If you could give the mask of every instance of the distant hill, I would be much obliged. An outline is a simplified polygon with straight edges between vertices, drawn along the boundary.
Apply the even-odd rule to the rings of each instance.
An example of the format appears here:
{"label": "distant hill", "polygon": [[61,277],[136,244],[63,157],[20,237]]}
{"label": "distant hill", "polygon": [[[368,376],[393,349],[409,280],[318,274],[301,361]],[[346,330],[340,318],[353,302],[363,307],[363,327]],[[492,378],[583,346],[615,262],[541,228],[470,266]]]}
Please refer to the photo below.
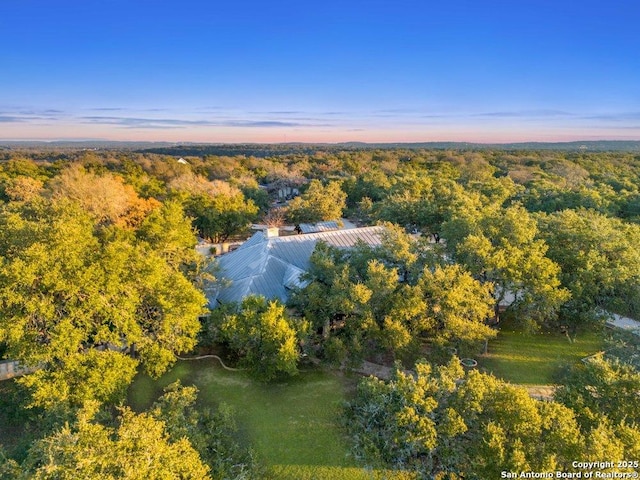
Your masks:
{"label": "distant hill", "polygon": [[85,149],[89,150],[93,149],[102,150],[137,150],[158,147],[171,147],[179,144],[172,142],[126,142],[102,140],[71,140],[49,141],[6,141],[0,140],[0,149],[55,149],[74,150]]}
{"label": "distant hill", "polygon": [[344,150],[399,149],[464,150],[546,150],[569,151],[601,152],[608,151],[633,152],[640,152],[640,141],[603,141],[584,141],[551,143],[533,142],[497,144],[490,144],[459,142],[384,143],[349,142],[334,144],[319,144],[297,143],[275,144],[207,144],[181,145],[166,147],[158,146],[141,150],[144,152],[170,155],[191,156],[217,155],[222,156],[243,155],[261,157],[294,154],[312,154],[316,152]]}
{"label": "distant hill", "polygon": [[458,142],[430,142],[408,143],[371,143],[349,142],[341,144],[348,147],[363,148],[389,148],[420,149],[471,150],[485,150],[489,149],[506,150],[549,150],[572,151],[617,151],[636,152],[640,151],[640,141],[599,140],[594,141],[552,142],[530,142],[508,143],[480,143]]}
{"label": "distant hill", "polygon": [[260,157],[297,154],[311,154],[324,151],[386,149],[420,149],[443,150],[547,150],[597,152],[611,151],[626,152],[640,152],[640,141],[615,141],[609,140],[562,142],[549,143],[545,142],[498,143],[440,142],[386,143],[347,142],[331,144],[327,143],[231,144],[162,142],[119,142],[100,140],[87,140],[85,141],[0,141],[0,149],[71,149],[130,150],[140,152],[179,156],[203,156],[207,155],[228,156],[242,155]]}

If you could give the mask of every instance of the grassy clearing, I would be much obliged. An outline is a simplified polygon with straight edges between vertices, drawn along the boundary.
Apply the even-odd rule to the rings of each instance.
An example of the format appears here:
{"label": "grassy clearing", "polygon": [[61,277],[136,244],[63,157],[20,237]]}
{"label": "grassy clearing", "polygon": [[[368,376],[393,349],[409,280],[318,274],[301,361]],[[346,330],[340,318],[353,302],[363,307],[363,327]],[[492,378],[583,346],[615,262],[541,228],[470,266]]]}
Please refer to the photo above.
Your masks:
{"label": "grassy clearing", "polygon": [[410,472],[384,470],[368,470],[360,468],[348,467],[325,467],[321,466],[277,465],[271,468],[272,473],[277,479],[284,480],[416,480],[418,475]]}
{"label": "grassy clearing", "polygon": [[563,365],[576,362],[585,357],[603,349],[604,344],[601,333],[587,332],[578,335],[576,340],[572,344],[561,332],[542,332],[534,334],[516,331],[507,327],[500,331],[497,338],[489,343],[489,353],[478,358],[479,367],[503,379],[513,383],[527,385],[544,385],[554,383],[554,376]]}
{"label": "grassy clearing", "polygon": [[[242,373],[225,371],[215,361],[205,360],[179,362],[170,372],[157,381],[141,375],[135,381],[130,391],[130,403],[137,411],[146,408],[162,393],[162,388],[179,378],[184,385],[195,384],[200,390],[199,401],[204,405],[214,406],[222,402],[234,406],[240,427],[257,454],[269,466],[277,468],[279,478],[288,478],[307,472],[315,472],[317,467],[331,473],[346,467],[345,474],[357,466],[354,460],[348,456],[348,447],[336,422],[340,404],[345,399],[345,384],[343,379],[333,374],[320,371],[305,372],[284,383],[266,385],[254,381]],[[370,478],[350,475],[346,477],[327,473],[332,478]],[[324,478],[308,473],[313,478]]]}

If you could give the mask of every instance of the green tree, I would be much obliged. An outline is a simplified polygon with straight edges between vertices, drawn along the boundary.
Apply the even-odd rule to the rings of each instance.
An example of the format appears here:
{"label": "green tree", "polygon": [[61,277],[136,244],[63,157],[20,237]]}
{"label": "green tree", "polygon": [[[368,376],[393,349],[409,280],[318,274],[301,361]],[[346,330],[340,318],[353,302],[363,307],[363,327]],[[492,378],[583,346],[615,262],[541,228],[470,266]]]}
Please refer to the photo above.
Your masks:
{"label": "green tree", "polygon": [[303,325],[299,325],[286,315],[284,305],[277,301],[268,301],[263,297],[249,296],[236,308],[222,309],[213,312],[219,333],[219,339],[229,344],[232,349],[236,351],[241,358],[241,364],[247,367],[262,380],[269,381],[279,377],[297,374],[297,364],[299,357],[299,346],[300,336],[304,330]]}
{"label": "green tree", "polygon": [[580,209],[578,210],[565,210],[549,215],[544,215],[539,217],[540,233],[549,247],[547,255],[561,267],[562,284],[572,292],[572,300],[564,310],[566,320],[585,318],[597,308],[613,308],[633,314],[640,313],[640,255],[638,249],[640,242],[640,226],[626,223],[618,219],[608,217],[591,210]]}
{"label": "green tree", "polygon": [[248,230],[249,224],[257,218],[258,208],[251,200],[246,201],[242,192],[231,195],[220,194],[215,196],[194,195],[190,197],[184,206],[187,213],[194,218],[193,224],[201,236],[214,242],[222,242],[233,236],[241,234]]}
{"label": "green tree", "polygon": [[40,179],[24,176],[20,176],[5,180],[4,184],[4,193],[10,200],[21,201],[30,201],[42,194],[44,184]]}
{"label": "green tree", "polygon": [[288,216],[291,222],[296,223],[313,223],[324,220],[333,220],[340,219],[346,204],[346,194],[342,191],[340,182],[332,181],[324,185],[318,180],[312,180],[307,189],[302,195],[293,199],[288,206]]}
{"label": "green tree", "polygon": [[[144,243],[134,243],[128,235],[103,235],[86,212],[75,204],[63,202],[8,205],[0,214],[0,253],[3,257],[0,270],[0,340],[6,344],[6,355],[27,365],[41,368],[40,373],[21,379],[33,388],[36,405],[67,401],[77,404],[81,395],[106,401],[122,390],[122,384],[130,379],[132,360],[118,359],[118,355],[135,354],[149,374],[160,375],[175,361],[175,354],[193,349],[200,326],[198,319],[207,300],[181,272],[172,267],[163,256]],[[98,373],[116,382],[113,386],[101,387],[98,380],[88,378]],[[78,385],[75,374],[88,374],[85,385]],[[110,351],[97,353],[96,348]],[[73,382],[63,389],[64,382]]]}
{"label": "green tree", "polygon": [[[340,346],[346,346],[353,358],[362,355],[362,338],[368,329],[375,328],[376,324],[367,316],[370,309],[368,303],[371,299],[371,292],[368,287],[360,283],[357,287],[352,278],[351,268],[347,263],[346,252],[329,246],[323,242],[318,242],[311,256],[309,269],[302,278],[309,283],[304,288],[294,292],[289,301],[290,305],[298,310],[311,324],[313,330],[322,332],[322,338],[326,341],[333,332],[345,338],[338,342],[332,341],[330,350],[336,353],[344,351]],[[331,361],[338,360],[331,355]]]}
{"label": "green tree", "polygon": [[159,479],[175,478],[199,480],[210,479],[209,470],[186,437],[173,441],[166,431],[164,423],[145,413],[136,415],[126,408],[122,410],[115,426],[104,426],[95,420],[96,406],[90,404],[78,412],[77,421],[72,425],[66,425],[49,436],[36,442],[30,450],[27,460],[21,467],[22,472],[17,479],[85,479],[89,480],[120,479]]}
{"label": "green tree", "polygon": [[480,207],[480,196],[474,192],[466,190],[452,179],[448,178],[441,178],[436,175],[414,174],[404,176],[399,178],[387,196],[373,207],[373,215],[376,219],[392,222],[409,230],[419,230],[439,240],[443,223],[452,217],[456,212],[473,210]]}
{"label": "green tree", "polygon": [[241,445],[234,410],[229,406],[223,403],[215,410],[196,405],[198,390],[195,386],[182,386],[178,381],[165,388],[164,393],[153,405],[150,412],[153,417],[163,422],[170,441],[175,442],[187,437],[191,444],[210,469],[211,476],[216,479],[233,479],[264,478],[264,472],[256,461],[252,452]]}
{"label": "green tree", "polygon": [[387,194],[391,186],[390,178],[381,171],[376,169],[346,180],[341,186],[347,195],[347,205],[352,208],[359,204],[365,197],[374,202],[382,200]]}
{"label": "green tree", "polygon": [[437,367],[417,363],[415,375],[402,373],[399,369],[388,383],[371,377],[360,382],[355,398],[347,404],[344,417],[346,427],[354,441],[354,453],[371,464],[419,472],[423,478],[432,478],[451,473],[466,478],[499,478],[502,471],[537,471],[570,470],[572,461],[584,452],[584,438],[571,410],[557,403],[540,402],[531,398],[525,390],[505,383],[491,376],[472,371],[465,375],[455,357],[449,365]]}
{"label": "green tree", "polygon": [[493,293],[497,311],[498,305],[509,303],[508,310],[516,314],[521,321],[538,323],[554,320],[560,306],[570,298],[569,292],[560,285],[560,267],[546,255],[548,247],[544,241],[537,238],[538,229],[535,219],[521,206],[515,205],[505,209],[499,208],[488,208],[483,211],[459,216],[448,222],[443,229],[449,253],[454,260],[466,266],[477,279],[494,284]]}
{"label": "green tree", "polygon": [[125,398],[127,390],[137,371],[138,361],[119,352],[107,350],[102,351],[93,349],[86,352],[72,354],[60,361],[60,365],[55,368],[46,368],[37,370],[33,373],[22,378],[20,382],[32,391],[31,404],[43,407],[48,410],[63,410],[59,413],[64,414],[64,409],[68,407],[80,407],[88,399],[93,399],[106,404],[116,404]]}
{"label": "green tree", "polygon": [[632,366],[623,364],[613,360],[608,360],[599,355],[591,358],[587,361],[568,369],[563,376],[561,383],[555,393],[555,399],[565,405],[575,410],[578,414],[578,418],[585,427],[592,427],[598,424],[603,416],[607,417],[613,425],[625,424],[640,427],[640,405],[637,400],[640,393],[640,373]]}
{"label": "green tree", "polygon": [[22,470],[19,464],[14,459],[8,458],[0,446],[0,480],[12,480],[19,479],[22,474]]}
{"label": "green tree", "polygon": [[172,265],[176,267],[197,261],[197,253],[195,252],[196,238],[190,219],[185,216],[183,208],[179,202],[168,200],[159,208],[151,212],[136,231],[137,237],[149,243],[151,248],[162,255]]}
{"label": "green tree", "polygon": [[426,268],[418,283],[426,305],[426,316],[429,320],[431,338],[437,343],[473,344],[485,341],[496,336],[496,331],[487,326],[485,322],[493,315],[493,306],[491,294],[491,285],[481,283],[475,279],[459,265],[437,267],[432,271]]}
{"label": "green tree", "polygon": [[169,185],[172,195],[183,203],[186,213],[193,218],[193,224],[201,236],[215,242],[225,241],[230,237],[244,232],[252,221],[257,218],[258,208],[252,200],[247,200],[239,189],[226,182],[216,180],[211,182],[200,176],[193,174],[184,174],[172,181]]}
{"label": "green tree", "polygon": [[24,158],[18,154],[18,155],[6,161],[0,162],[0,200],[27,200],[40,194],[44,183],[50,174],[43,166],[28,158]]}
{"label": "green tree", "polygon": [[600,356],[596,356],[581,364],[570,367],[563,374],[555,394],[555,400],[574,411],[585,437],[585,449],[581,457],[588,461],[599,461],[602,452],[606,451],[612,462],[623,461],[629,458],[637,458],[640,453],[640,411],[637,400],[640,390],[640,373],[633,367]]}
{"label": "green tree", "polygon": [[[309,269],[305,277],[309,284],[292,296],[291,303],[313,324],[314,328],[323,330],[325,341],[329,336],[340,337],[340,343],[333,341],[329,345],[331,350],[340,351],[340,344],[344,345],[354,359],[365,353],[373,353],[377,349],[396,355],[415,350],[420,344],[420,338],[426,336],[438,345],[463,344],[468,345],[495,337],[495,332],[483,323],[492,315],[492,302],[489,285],[483,285],[459,266],[425,266],[419,274],[415,273],[415,265],[423,262],[417,252],[421,245],[397,229],[389,229],[384,242],[398,246],[387,251],[384,246],[372,248],[362,244],[347,252],[319,243],[311,256]],[[366,344],[370,352],[362,351]]]}

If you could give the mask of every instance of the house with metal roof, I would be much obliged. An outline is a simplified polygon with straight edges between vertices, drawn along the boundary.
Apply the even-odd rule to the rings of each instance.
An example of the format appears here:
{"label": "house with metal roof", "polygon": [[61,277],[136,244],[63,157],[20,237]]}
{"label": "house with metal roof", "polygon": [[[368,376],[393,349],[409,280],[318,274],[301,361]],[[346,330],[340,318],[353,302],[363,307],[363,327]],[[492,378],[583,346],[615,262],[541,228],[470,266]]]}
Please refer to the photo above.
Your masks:
{"label": "house with metal roof", "polygon": [[236,250],[218,258],[220,269],[220,277],[229,284],[208,293],[210,307],[215,307],[218,303],[239,302],[245,297],[252,294],[261,295],[270,299],[277,298],[285,302],[292,288],[304,286],[300,277],[309,267],[309,259],[317,243],[321,241],[338,248],[350,248],[361,242],[372,246],[380,245],[383,226],[370,227],[314,233],[302,235],[279,236],[277,227],[256,233]]}

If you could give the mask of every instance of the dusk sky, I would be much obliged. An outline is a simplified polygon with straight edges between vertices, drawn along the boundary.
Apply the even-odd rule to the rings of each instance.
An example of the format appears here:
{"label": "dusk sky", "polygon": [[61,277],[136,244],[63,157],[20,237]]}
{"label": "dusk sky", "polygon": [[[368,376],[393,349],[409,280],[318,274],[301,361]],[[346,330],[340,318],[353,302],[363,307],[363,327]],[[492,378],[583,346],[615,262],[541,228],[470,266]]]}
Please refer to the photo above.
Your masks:
{"label": "dusk sky", "polygon": [[38,0],[4,0],[0,2],[0,139],[86,139],[215,142],[345,142],[467,141],[484,142],[640,139],[640,3],[636,0],[565,0],[313,1],[264,1]]}

